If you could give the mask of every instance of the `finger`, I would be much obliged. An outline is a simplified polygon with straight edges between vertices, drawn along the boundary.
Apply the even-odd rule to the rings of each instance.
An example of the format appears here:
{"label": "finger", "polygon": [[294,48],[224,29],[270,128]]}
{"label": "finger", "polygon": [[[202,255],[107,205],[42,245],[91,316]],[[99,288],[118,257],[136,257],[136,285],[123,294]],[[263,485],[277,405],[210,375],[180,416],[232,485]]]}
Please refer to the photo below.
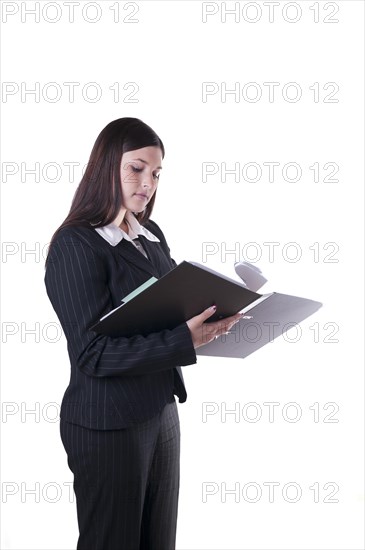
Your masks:
{"label": "finger", "polygon": [[208,323],[212,325],[216,331],[228,330],[237,323],[240,319],[241,318],[230,317],[222,320],[218,321],[215,323]]}
{"label": "finger", "polygon": [[201,313],[199,315],[195,316],[195,319],[201,323],[205,323],[203,322],[214,314],[216,310],[216,306],[214,305],[206,309]]}
{"label": "finger", "polygon": [[[217,323],[224,323],[228,324],[229,323],[233,323],[239,321],[243,316],[243,314],[241,313],[237,313],[237,314],[227,317],[222,318],[217,321]],[[212,324],[214,324],[213,322]]]}
{"label": "finger", "polygon": [[230,330],[239,320],[239,319],[236,320],[229,323],[224,323],[224,324],[219,326],[217,329],[215,334],[218,335],[227,334]]}
{"label": "finger", "polygon": [[245,314],[241,313],[238,313],[234,315],[226,318],[225,321],[236,321],[240,320],[243,316]]}

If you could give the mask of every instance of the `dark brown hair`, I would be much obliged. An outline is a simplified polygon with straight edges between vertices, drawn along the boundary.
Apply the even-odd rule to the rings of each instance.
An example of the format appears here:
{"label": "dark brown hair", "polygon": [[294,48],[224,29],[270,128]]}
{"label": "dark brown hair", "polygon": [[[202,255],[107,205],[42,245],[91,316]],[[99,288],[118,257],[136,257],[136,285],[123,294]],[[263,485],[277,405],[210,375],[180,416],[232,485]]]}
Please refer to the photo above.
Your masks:
{"label": "dark brown hair", "polygon": [[[121,181],[120,173],[121,161],[123,153],[149,146],[155,146],[160,147],[164,159],[165,151],[163,143],[153,129],[138,118],[124,117],[110,122],[101,132],[95,142],[84,174],[75,192],[68,215],[52,236],[49,246],[49,249],[58,233],[63,227],[79,225],[101,227],[110,223],[117,217],[122,206]],[[142,225],[148,220],[152,212],[156,195],[156,190],[143,212],[135,214],[138,222]]]}

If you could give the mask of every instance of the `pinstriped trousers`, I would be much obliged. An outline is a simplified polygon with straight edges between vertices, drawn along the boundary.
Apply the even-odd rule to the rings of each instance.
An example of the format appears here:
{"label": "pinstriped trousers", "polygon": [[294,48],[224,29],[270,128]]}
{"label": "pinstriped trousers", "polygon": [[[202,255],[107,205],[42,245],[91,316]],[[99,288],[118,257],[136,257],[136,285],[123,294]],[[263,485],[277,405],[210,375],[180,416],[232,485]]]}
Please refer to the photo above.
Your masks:
{"label": "pinstriped trousers", "polygon": [[79,534],[77,550],[175,550],[180,471],[180,429],[177,405],[173,396],[173,402],[168,403],[158,415],[142,423],[127,428],[115,430],[96,430],[87,428],[61,420],[60,425],[61,439],[67,454],[68,465],[74,475],[74,489],[76,500]]}

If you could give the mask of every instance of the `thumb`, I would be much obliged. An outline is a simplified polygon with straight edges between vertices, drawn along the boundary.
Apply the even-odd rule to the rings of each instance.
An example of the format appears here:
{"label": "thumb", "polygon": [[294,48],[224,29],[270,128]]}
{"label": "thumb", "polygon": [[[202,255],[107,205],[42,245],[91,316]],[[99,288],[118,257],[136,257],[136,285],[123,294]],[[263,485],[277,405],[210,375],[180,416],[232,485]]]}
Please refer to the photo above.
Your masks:
{"label": "thumb", "polygon": [[197,316],[202,323],[207,319],[213,315],[216,311],[216,305],[212,306],[203,311],[202,313]]}

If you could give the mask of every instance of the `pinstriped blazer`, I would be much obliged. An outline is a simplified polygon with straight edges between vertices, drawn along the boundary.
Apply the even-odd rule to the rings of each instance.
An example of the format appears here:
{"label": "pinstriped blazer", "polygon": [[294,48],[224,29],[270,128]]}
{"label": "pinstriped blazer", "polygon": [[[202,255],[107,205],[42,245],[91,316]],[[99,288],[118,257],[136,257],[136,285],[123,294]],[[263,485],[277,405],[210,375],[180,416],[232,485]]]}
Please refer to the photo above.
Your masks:
{"label": "pinstriped blazer", "polygon": [[124,297],[152,276],[159,278],[176,266],[162,231],[155,222],[149,220],[144,224],[161,242],[152,242],[140,234],[139,238],[147,254],[147,259],[129,240],[123,239],[115,246],[110,245],[92,226],[65,227],[58,234],[49,250],[44,280],[48,296],[66,337],[71,369],[69,384],[62,399],[60,415],[62,419],[90,428],[103,430],[123,428],[146,420],[158,413],[174,394],[179,397],[179,402],[185,402],[187,397],[181,367],[195,363],[197,359],[189,329],[185,322],[173,329],[152,333],[145,337],[141,335],[114,338],[96,333],[89,328],[104,315],[119,305]]}

